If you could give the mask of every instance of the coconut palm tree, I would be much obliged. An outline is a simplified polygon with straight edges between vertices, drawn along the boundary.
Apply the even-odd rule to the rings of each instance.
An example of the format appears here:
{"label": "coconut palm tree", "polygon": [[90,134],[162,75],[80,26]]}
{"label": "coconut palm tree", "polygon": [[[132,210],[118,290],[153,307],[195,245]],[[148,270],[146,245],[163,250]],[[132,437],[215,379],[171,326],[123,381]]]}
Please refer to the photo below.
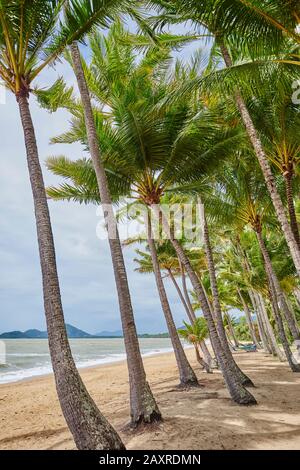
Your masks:
{"label": "coconut palm tree", "polygon": [[299,231],[294,202],[294,192],[299,179],[298,169],[300,149],[299,131],[300,123],[300,118],[298,106],[292,102],[290,97],[291,93],[283,93],[282,89],[268,91],[266,87],[264,95],[254,100],[250,103],[252,116],[256,127],[259,131],[266,153],[274,169],[278,171],[284,180],[285,192],[286,199],[291,228],[298,246],[300,246],[300,240]]}
{"label": "coconut palm tree", "polygon": [[[129,66],[124,80],[124,69],[113,68],[113,80],[108,76],[106,63],[103,59],[102,44],[97,37],[93,42],[95,60],[86,79],[91,82],[90,88],[102,108],[105,103],[109,109],[104,113],[95,108],[99,144],[107,172],[119,176],[114,178],[114,182],[122,181],[124,194],[138,199],[144,204],[156,210],[163,196],[175,185],[190,181],[197,178],[214,166],[241,138],[239,130],[227,128],[217,125],[212,126],[208,111],[204,109],[195,109],[194,104],[183,100],[170,108],[163,109],[160,105],[162,99],[173,85],[168,79],[169,71],[166,65],[169,61],[169,50],[152,49],[138,64],[123,54],[118,59],[119,65],[122,56]],[[229,358],[224,351],[199,281],[179,241],[171,235],[171,241],[193,284],[197,287],[203,309],[206,313],[213,347],[224,376],[227,385],[234,400],[242,404],[255,403],[254,397],[242,386]],[[97,192],[91,188],[87,189],[87,180],[81,175],[82,185],[77,178],[73,187],[50,188],[48,194],[53,198],[75,199],[85,201],[91,200],[91,194]],[[81,141],[86,143],[86,134],[76,110],[68,106],[74,117],[71,131],[53,140],[64,142]],[[64,161],[51,159],[48,166],[60,173],[59,167]],[[84,165],[90,173],[90,163],[81,161],[81,171]],[[100,82],[93,79],[99,76]],[[106,85],[103,89],[103,80]]]}
{"label": "coconut palm tree", "polygon": [[[15,95],[23,128],[28,167],[33,197],[43,283],[44,303],[50,351],[58,395],[63,413],[78,449],[122,449],[123,445],[119,437],[100,412],[89,395],[77,371],[70,349],[65,326],[56,264],[54,243],[49,212],[33,123],[28,100],[33,88],[33,82],[48,65],[53,64],[66,47],[75,40],[79,40],[94,24],[106,22],[109,15],[120,2],[91,0],[69,1],[66,5],[63,0],[52,1],[2,0],[0,6],[0,76],[9,90]],[[63,6],[65,10],[65,18],[61,15]]]}
{"label": "coconut palm tree", "polygon": [[202,317],[197,317],[193,324],[189,324],[184,321],[185,328],[178,329],[178,333],[184,340],[188,342],[194,346],[197,360],[201,366],[205,369],[207,373],[212,373],[212,370],[209,368],[207,363],[201,357],[199,348],[201,343],[205,341],[208,336],[208,330],[206,320]]}
{"label": "coconut palm tree", "polygon": [[[116,220],[113,209],[112,200],[102,159],[92,107],[90,94],[83,67],[78,45],[74,42],[71,46],[72,63],[79,89],[84,115],[87,137],[87,141],[96,177],[107,230],[118,296],[129,373],[131,416],[131,422],[134,426],[161,420],[161,415],[147,380],[142,360],[134,318],[125,265]],[[180,352],[180,374],[181,384],[197,384],[197,379],[188,363],[183,350],[175,349],[175,354]],[[158,279],[159,273],[155,271],[161,298],[164,297],[164,311],[168,313],[168,326],[175,328],[172,324],[172,317],[164,291],[162,281]],[[155,257],[155,248],[151,244],[154,259]]]}
{"label": "coconut palm tree", "polygon": [[146,208],[145,213],[145,223],[147,235],[147,242],[150,253],[150,260],[147,253],[137,252],[141,257],[134,260],[139,263],[139,268],[136,269],[140,272],[145,272],[145,268],[147,267],[147,272],[154,271],[157,288],[168,329],[175,355],[180,378],[180,387],[198,386],[198,380],[192,368],[189,363],[178,335],[172,313],[163,281],[160,262],[159,251],[159,246],[157,249],[153,234],[151,220],[148,210]]}
{"label": "coconut palm tree", "polygon": [[[214,38],[215,44],[214,51],[220,51],[225,65],[228,69],[232,69],[239,59],[245,55],[244,43],[249,47],[261,53],[269,45],[268,50],[274,50],[278,42],[283,43],[282,32],[289,36],[299,46],[299,33],[292,29],[292,25],[297,25],[298,7],[294,6],[294,1],[292,7],[286,5],[288,13],[283,15],[284,19],[288,26],[284,26],[269,13],[267,3],[261,8],[256,6],[255,2],[245,2],[241,0],[237,0],[232,8],[230,1],[222,0],[196,1],[192,0],[178,0],[173,3],[156,0],[150,3],[159,10],[160,15],[152,19],[152,22],[160,27],[164,25],[190,21],[202,31]],[[243,74],[242,84],[236,85],[236,81],[231,82],[231,92],[234,96],[237,108],[258,161],[279,222],[288,246],[299,277],[300,275],[300,250],[285,212],[285,208],[276,185],[276,181],[259,135],[242,93],[241,87],[245,85],[247,75]],[[300,64],[299,55],[293,53],[286,59],[279,58],[278,62],[293,63]],[[199,77],[193,79],[189,85],[184,85],[185,90],[201,86],[204,78]],[[222,89],[227,89],[222,78],[225,74],[219,71],[212,73],[215,75],[214,82],[222,83]],[[279,12],[279,2],[276,2],[275,12]],[[253,36],[253,31],[261,29],[257,36]],[[183,89],[181,86],[178,95],[182,96]],[[266,37],[272,39],[267,44]],[[262,35],[263,42],[259,41]],[[281,12],[279,18],[283,17]]]}
{"label": "coconut palm tree", "polygon": [[293,331],[295,330],[295,335],[297,328],[292,313],[290,312],[269,256],[262,236],[263,220],[268,222],[268,200],[265,199],[266,194],[264,185],[260,185],[260,181],[258,176],[251,167],[251,171],[244,170],[240,164],[239,172],[232,172],[232,168],[228,171],[228,175],[224,178],[232,181],[232,184],[226,185],[226,197],[222,191],[220,197],[228,201],[233,197],[232,204],[236,221],[240,221],[241,226],[249,224],[256,234],[264,261],[267,278],[276,322],[280,338],[288,361],[292,370],[296,372],[298,368],[294,363],[293,358],[285,333],[281,316],[278,310],[278,302],[284,314]]}

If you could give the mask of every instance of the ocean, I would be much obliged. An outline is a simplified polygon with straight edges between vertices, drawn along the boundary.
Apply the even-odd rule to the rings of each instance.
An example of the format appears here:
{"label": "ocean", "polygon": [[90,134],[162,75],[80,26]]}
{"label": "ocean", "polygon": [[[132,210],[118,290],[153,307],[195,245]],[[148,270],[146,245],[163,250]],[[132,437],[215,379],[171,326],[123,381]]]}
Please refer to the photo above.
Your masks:
{"label": "ocean", "polygon": [[[6,360],[4,364],[0,364],[0,384],[18,381],[20,380],[51,373],[52,371],[48,347],[48,343],[46,339],[11,339],[2,341],[2,350],[5,345]],[[126,359],[124,343],[122,338],[111,339],[107,338],[97,339],[70,339],[70,343],[74,358],[78,368],[82,368],[92,366],[111,363]],[[149,356],[165,352],[172,351],[170,339],[166,338],[139,338],[142,356]]]}

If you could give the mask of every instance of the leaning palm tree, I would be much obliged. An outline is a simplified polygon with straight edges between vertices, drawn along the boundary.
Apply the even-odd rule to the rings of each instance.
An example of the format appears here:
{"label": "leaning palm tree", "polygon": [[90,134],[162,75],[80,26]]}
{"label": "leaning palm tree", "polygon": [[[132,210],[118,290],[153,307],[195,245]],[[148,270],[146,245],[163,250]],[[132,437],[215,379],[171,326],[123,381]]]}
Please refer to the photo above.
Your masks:
{"label": "leaning palm tree", "polygon": [[[80,0],[65,2],[61,0],[42,1],[20,0],[2,0],[0,4],[0,76],[9,90],[15,95],[19,110],[24,136],[28,167],[33,197],[43,283],[44,303],[51,357],[59,400],[66,420],[78,448],[83,449],[121,449],[123,445],[119,437],[99,411],[86,389],[77,371],[71,352],[65,327],[55,255],[55,251],[50,218],[42,173],[39,159],[34,127],[30,113],[29,100],[34,80],[49,65],[53,63],[69,44],[79,39],[95,24],[104,22],[111,9],[121,2]],[[65,10],[65,19],[61,15],[63,6]]]}
{"label": "leaning palm tree", "polygon": [[293,103],[290,97],[291,93],[283,93],[281,88],[275,91],[266,89],[263,96],[255,99],[250,102],[252,117],[261,137],[265,150],[270,162],[276,171],[281,175],[284,182],[286,203],[288,210],[290,223],[292,231],[298,246],[300,246],[300,237],[294,201],[294,197],[299,181],[299,173],[298,169],[299,165],[300,143],[299,135],[300,121],[299,109],[298,105]]}
{"label": "leaning palm tree", "polygon": [[[108,235],[110,249],[118,295],[121,318],[129,373],[131,413],[131,422],[133,426],[160,420],[161,415],[147,380],[142,360],[134,317],[126,270],[116,220],[113,209],[112,200],[100,150],[98,137],[92,107],[91,98],[78,46],[74,42],[71,47],[72,64],[77,81],[83,109],[87,136],[87,142],[95,172]],[[197,384],[197,380],[186,359],[185,366],[181,370],[181,383]],[[183,350],[181,356],[183,362],[185,358]],[[171,312],[168,318],[170,325]]]}
{"label": "leaning palm tree", "polygon": [[219,197],[229,205],[232,203],[232,207],[234,212],[233,216],[240,227],[248,225],[253,229],[256,234],[264,262],[274,314],[280,338],[288,361],[291,368],[294,372],[298,372],[298,368],[294,361],[286,336],[281,315],[278,308],[280,306],[291,328],[296,334],[296,339],[298,339],[297,327],[293,316],[288,307],[277,277],[272,265],[270,257],[267,251],[263,237],[263,222],[272,221],[270,210],[271,207],[264,186],[252,167],[250,171],[240,166],[239,171],[233,172],[231,166],[228,172],[224,171],[224,180],[227,180],[228,184],[225,183],[226,191],[226,195],[222,192]]}
{"label": "leaning palm tree", "polygon": [[[191,103],[183,100],[170,109],[159,106],[161,101],[169,91],[169,71],[166,66],[170,59],[168,50],[152,50],[137,63],[129,57],[130,64],[124,76],[124,68],[129,56],[118,56],[119,67],[113,67],[113,77],[107,73],[107,62],[103,56],[102,38],[96,38],[93,42],[95,58],[87,77],[93,87],[93,96],[98,100],[99,106],[95,110],[99,143],[107,173],[115,176],[114,184],[120,181],[124,195],[139,199],[142,203],[154,209],[158,207],[163,195],[172,190],[174,185],[198,178],[219,162],[233,145],[240,141],[240,134],[236,129],[224,128],[218,124],[211,125],[209,113],[204,109],[195,108]],[[233,399],[240,404],[248,404],[255,403],[255,399],[243,386],[233,367],[231,360],[224,351],[200,283],[179,241],[172,234],[171,241],[179,257],[198,292],[204,313],[207,319],[214,350],[223,373],[226,383]],[[53,198],[77,199],[87,202],[98,191],[88,186],[89,182],[82,173],[78,178],[73,179],[74,186],[63,185],[59,188],[50,188],[48,194]],[[86,134],[77,110],[68,106],[74,117],[71,131],[54,139],[54,141],[67,142],[81,141],[86,144]],[[48,166],[54,171],[60,172],[59,166],[65,159],[51,159]],[[91,169],[89,161],[80,161],[79,166],[90,173]],[[105,112],[100,111],[105,106]],[[165,225],[164,229],[171,231]],[[59,105],[64,106],[61,101]]]}
{"label": "leaning palm tree", "polygon": [[158,292],[161,304],[165,317],[168,329],[175,355],[180,377],[180,387],[198,386],[198,382],[197,378],[192,368],[189,363],[178,335],[169,302],[162,277],[159,253],[159,247],[157,248],[155,239],[153,237],[153,233],[151,223],[151,219],[146,208],[145,213],[145,222],[147,234],[147,242],[150,254],[141,252],[140,250],[136,250],[140,257],[134,259],[139,265],[136,271],[143,272],[154,272]]}

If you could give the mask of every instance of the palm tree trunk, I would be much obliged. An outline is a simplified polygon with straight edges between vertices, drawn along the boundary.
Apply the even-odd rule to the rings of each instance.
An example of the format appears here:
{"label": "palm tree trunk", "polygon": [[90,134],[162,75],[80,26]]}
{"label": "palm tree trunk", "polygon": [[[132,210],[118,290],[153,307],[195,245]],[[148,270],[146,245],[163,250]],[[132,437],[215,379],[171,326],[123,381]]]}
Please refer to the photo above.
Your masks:
{"label": "palm tree trunk", "polygon": [[200,354],[199,348],[199,344],[198,343],[194,343],[194,345],[196,356],[198,362],[207,373],[212,373],[212,371],[208,365],[202,358]]}
{"label": "palm tree trunk", "polygon": [[284,175],[286,192],[287,202],[291,228],[299,249],[300,251],[300,238],[298,224],[295,209],[293,196],[292,181],[293,176],[289,171],[288,173]]}
{"label": "palm tree trunk", "polygon": [[[300,331],[293,314],[290,309],[285,296],[280,285],[280,283],[274,270],[270,259],[270,269],[269,273],[273,283],[277,298],[288,325],[289,328],[294,340],[299,342],[300,338]],[[265,243],[264,245],[266,250]],[[262,238],[263,244],[264,242]]]}
{"label": "palm tree trunk", "polygon": [[[204,316],[207,322],[213,349],[215,353],[223,375],[226,385],[233,400],[237,403],[243,405],[249,405],[256,404],[256,400],[237,378],[235,373],[233,372],[231,364],[228,360],[228,356],[224,353],[224,349],[218,335],[214,321],[207,303],[206,298],[198,278],[189,260],[179,242],[175,239],[174,235],[170,229],[169,223],[162,212],[162,220],[164,229],[167,234],[170,234],[170,240],[182,264],[190,279],[198,299],[201,304]],[[158,205],[153,205],[153,210],[158,220],[161,211]]]}
{"label": "palm tree trunk", "polygon": [[182,283],[183,291],[186,303],[188,306],[190,314],[189,313],[189,318],[193,319],[194,322],[196,318],[196,317],[189,295],[187,287],[185,270],[182,264],[179,259],[179,266],[180,264]]}
{"label": "palm tree trunk", "polygon": [[213,367],[217,368],[218,366],[217,361],[212,357],[208,348],[206,344],[205,340],[204,340],[199,343],[199,344],[203,354],[205,362],[206,362],[211,372]]}
{"label": "palm tree trunk", "polygon": [[208,295],[207,291],[203,283],[200,278],[201,285],[205,295],[207,303],[208,303],[211,313],[215,321],[216,321],[216,316],[210,301]]}
{"label": "palm tree trunk", "polygon": [[164,286],[159,264],[156,248],[152,233],[151,222],[148,210],[145,219],[145,225],[147,229],[147,239],[150,251],[156,283],[162,307],[175,355],[180,378],[180,386],[198,386],[198,380],[193,370],[188,361],[178,334],[177,330],[170,307]]}
{"label": "palm tree trunk", "polygon": [[250,386],[254,386],[251,380],[238,366],[234,360],[228,344],[225,332],[223,321],[221,308],[220,304],[219,297],[215,268],[211,246],[210,241],[208,226],[206,219],[204,208],[203,209],[203,228],[204,244],[208,267],[209,272],[211,289],[213,298],[213,310],[215,314],[215,318],[217,330],[219,336],[229,363],[233,371],[236,375],[243,385]]}
{"label": "palm tree trunk", "polygon": [[300,308],[300,290],[298,287],[294,289],[293,293],[295,297],[295,299],[296,299],[299,306]]}
{"label": "palm tree trunk", "polygon": [[260,338],[262,342],[264,350],[268,353],[271,354],[273,353],[270,340],[267,333],[265,325],[263,319],[263,317],[259,303],[257,300],[256,294],[250,289],[249,290],[249,294],[254,311],[256,314],[258,322],[258,326],[259,330]]}
{"label": "palm tree trunk", "polygon": [[[283,358],[281,352],[277,344],[276,339],[265,308],[264,301],[262,295],[257,293],[253,290],[250,289],[249,292],[250,296],[255,307],[259,318],[261,319],[262,334],[265,334],[267,341],[266,341],[269,352],[275,356],[277,356],[282,362]],[[239,249],[240,249],[243,260],[244,269],[245,269],[249,276],[251,276],[251,269],[247,255],[247,254],[240,244],[239,240],[237,240]]]}
{"label": "palm tree trunk", "polygon": [[[193,325],[196,318],[193,309],[193,315],[192,315],[179,286],[170,268],[168,271],[170,278],[172,281],[177,291],[181,301],[185,309],[187,315],[190,321],[191,325]],[[204,340],[199,343],[199,344],[201,348],[204,355],[204,362],[206,362],[205,369],[208,373],[212,372],[211,368],[212,362],[212,358],[210,353],[206,345]]]}
{"label": "palm tree trunk", "polygon": [[173,274],[171,269],[168,269],[168,273],[171,280],[176,290],[183,305],[186,312],[188,318],[191,324],[193,324],[196,318],[196,317],[193,310],[193,313],[191,313],[191,311],[179,286]]}
{"label": "palm tree trunk", "polygon": [[257,300],[260,307],[261,312],[263,321],[265,326],[265,331],[267,332],[269,343],[271,347],[272,353],[273,355],[278,357],[278,359],[282,362],[286,361],[285,360],[276,340],[274,332],[268,316],[264,299],[261,293],[257,295]]}
{"label": "palm tree trunk", "polygon": [[261,231],[256,231],[257,237],[264,262],[268,281],[269,285],[274,314],[279,336],[281,342],[287,359],[291,369],[294,372],[300,372],[300,365],[298,365],[294,359],[287,340],[282,319],[278,307],[279,300],[278,296],[279,292],[277,289],[278,286],[275,285],[274,280],[276,276],[274,272],[270,257],[264,242]]}
{"label": "palm tree trunk", "polygon": [[75,365],[68,340],[64,319],[56,261],[55,250],[50,217],[38,152],[34,128],[30,112],[27,93],[21,92],[17,98],[24,135],[29,173],[33,197],[43,285],[44,306],[47,326],[49,347],[58,397],[62,411],[78,449],[85,450],[97,450],[124,449],[124,445],[116,432],[101,413],[88,393],[86,388],[81,379]]}
{"label": "palm tree trunk", "polygon": [[259,345],[259,342],[256,336],[256,334],[253,325],[250,312],[247,304],[239,288],[237,290],[239,296],[242,303],[246,318],[250,334],[252,341],[257,347],[261,347]]}
{"label": "palm tree trunk", "polygon": [[233,340],[234,345],[237,349],[239,347],[239,343],[236,337],[233,325],[232,324],[230,315],[227,313],[226,317],[227,317],[228,326],[230,334]]}
{"label": "palm tree trunk", "polygon": [[143,423],[149,423],[161,420],[161,415],[146,378],[138,341],[125,265],[116,220],[113,209],[105,171],[101,158],[99,147],[99,143],[94,120],[90,96],[83,69],[79,50],[77,44],[73,43],[71,46],[71,53],[75,75],[77,80],[83,107],[89,148],[97,180],[100,197],[104,212],[105,221],[107,228],[115,279],[117,288],[119,303],[129,375],[131,415],[131,420],[133,427]]}
{"label": "palm tree trunk", "polygon": [[[268,190],[284,235],[299,277],[300,275],[300,250],[296,241],[292,230],[285,213],[285,209],[279,193],[277,189],[275,180],[270,165],[266,156],[260,139],[249,112],[243,99],[239,92],[235,96],[237,106],[248,135],[253,147],[260,165],[266,184]],[[225,46],[221,43],[220,47],[226,66],[231,68],[232,62],[229,52]]]}

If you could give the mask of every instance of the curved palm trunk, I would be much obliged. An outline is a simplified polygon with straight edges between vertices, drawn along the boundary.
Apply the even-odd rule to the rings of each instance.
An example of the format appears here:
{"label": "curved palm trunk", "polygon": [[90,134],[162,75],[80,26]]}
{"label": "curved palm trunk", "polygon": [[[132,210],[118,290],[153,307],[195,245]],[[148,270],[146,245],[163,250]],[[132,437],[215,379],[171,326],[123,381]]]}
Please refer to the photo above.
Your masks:
{"label": "curved palm trunk", "polygon": [[88,140],[89,148],[96,175],[101,202],[104,207],[104,215],[107,228],[115,279],[117,288],[119,303],[127,360],[129,374],[131,417],[132,424],[135,426],[141,423],[150,423],[161,419],[161,415],[146,378],[138,341],[125,265],[118,231],[116,219],[114,214],[105,171],[101,158],[99,147],[99,143],[94,120],[90,97],[81,61],[80,53],[77,44],[73,43],[71,47],[71,55],[84,111],[85,122]]}
{"label": "curved palm trunk", "polygon": [[[198,278],[189,260],[179,242],[176,240],[163,213],[162,216],[162,220],[164,229],[167,234],[170,234],[170,240],[191,281],[194,290],[200,303],[201,303],[204,316],[207,322],[213,349],[215,353],[223,375],[226,385],[233,400],[240,405],[249,405],[256,404],[256,400],[237,378],[225,353],[216,329],[216,327],[204,293]],[[155,214],[158,218],[161,211],[158,206],[154,205],[153,208]]]}
{"label": "curved palm trunk", "polygon": [[183,265],[182,264],[180,260],[179,259],[179,263],[181,271],[182,286],[185,299],[187,305],[190,313],[189,315],[193,320],[191,321],[195,321],[196,320],[196,316],[192,305],[188,291],[186,280],[186,276]]}
{"label": "curved palm trunk", "polygon": [[[285,209],[278,191],[276,185],[275,179],[272,173],[270,165],[266,156],[260,139],[249,112],[243,99],[239,93],[236,93],[235,97],[237,106],[241,115],[242,120],[260,165],[266,184],[269,193],[274,206],[277,217],[279,221],[299,277],[300,275],[300,249],[296,241],[292,230],[285,213]],[[232,66],[232,61],[229,53],[226,47],[222,43],[220,47],[227,68]]]}
{"label": "curved palm trunk", "polygon": [[269,281],[270,295],[269,293],[272,312],[273,312],[278,331],[279,338],[283,347],[285,355],[290,367],[293,372],[300,372],[300,365],[297,365],[290,348],[286,335],[282,318],[280,312],[278,304],[278,299],[276,295],[276,292],[274,284],[270,275]]}
{"label": "curved palm trunk", "polygon": [[199,344],[203,354],[204,358],[205,361],[208,366],[211,373],[212,373],[212,368],[218,368],[218,365],[216,359],[212,357],[208,348],[205,341],[204,340],[199,343]]}
{"label": "curved palm trunk", "polygon": [[[285,296],[280,285],[280,283],[271,263],[270,256],[269,258],[270,262],[269,271],[270,276],[274,285],[274,289],[276,293],[276,296],[280,305],[282,311],[284,315],[291,333],[295,341],[300,341],[300,331],[294,316],[288,304]],[[260,236],[264,245],[265,250],[267,251],[266,247],[262,238],[261,233]]]}
{"label": "curved palm trunk", "polygon": [[[240,380],[243,385],[254,386],[251,380],[247,375],[243,373],[234,360],[228,344],[224,326],[219,298],[215,269],[212,251],[211,247],[208,227],[204,210],[203,207],[203,231],[205,251],[207,259],[209,272],[211,289],[213,298],[213,309],[215,314],[215,318],[217,329],[217,331],[224,349],[224,352],[227,357],[227,360],[231,366],[232,370],[236,375],[238,380]],[[228,328],[232,327],[231,323]]]}
{"label": "curved palm trunk", "polygon": [[145,217],[145,224],[147,228],[147,239],[150,251],[156,283],[162,307],[175,355],[180,378],[180,386],[198,386],[198,380],[193,370],[188,361],[181,342],[179,338],[177,330],[170,307],[162,279],[155,243],[152,234],[151,221],[148,212],[148,217]]}
{"label": "curved palm trunk", "polygon": [[201,366],[207,373],[212,373],[212,371],[206,362],[202,358],[199,349],[199,345],[198,343],[194,343],[194,345],[196,356],[198,362]]}
{"label": "curved palm trunk", "polygon": [[260,347],[258,339],[257,339],[255,331],[253,325],[250,312],[247,304],[239,288],[237,290],[239,296],[242,303],[246,318],[250,334],[252,341],[257,347]]}
{"label": "curved palm trunk", "polygon": [[[300,331],[293,314],[290,309],[280,285],[279,281],[275,272],[273,268],[272,263],[271,265],[270,276],[274,285],[274,289],[276,293],[276,296],[280,305],[282,311],[284,315],[291,333],[295,341],[300,340]],[[270,262],[271,264],[271,259]]]}
{"label": "curved palm trunk", "polygon": [[[277,343],[273,330],[269,320],[262,295],[250,289],[249,292],[253,304],[256,310],[261,321],[261,331],[262,335],[265,334],[267,347],[269,352],[275,356],[278,356],[279,360],[282,361],[284,360],[280,350]],[[244,267],[248,274],[251,275],[251,269],[247,255],[245,251],[238,241],[239,248],[241,252],[244,262]]]}
{"label": "curved palm trunk", "polygon": [[293,176],[289,171],[288,173],[284,175],[286,192],[287,202],[291,228],[295,239],[299,249],[300,251],[300,239],[298,223],[297,221],[295,209],[293,196],[292,181]]}
{"label": "curved palm trunk", "polygon": [[[170,268],[168,271],[170,278],[172,281],[177,291],[181,301],[185,309],[187,315],[191,323],[191,325],[193,324],[196,318],[195,313],[191,314],[190,310],[187,304],[179,286]],[[212,373],[211,367],[212,365],[212,358],[204,340],[202,340],[199,344],[202,350],[204,357],[204,361],[201,357],[202,362],[206,364],[204,365],[202,364],[205,369],[207,373]]]}
{"label": "curved palm trunk", "polygon": [[267,353],[272,354],[272,350],[268,336],[265,327],[262,316],[261,310],[256,297],[254,293],[251,289],[248,290],[249,294],[254,311],[256,313],[258,322],[259,333],[263,348]]}
{"label": "curved palm trunk", "polygon": [[124,445],[116,432],[101,413],[88,393],[86,388],[81,379],[75,365],[68,340],[64,319],[56,262],[55,250],[50,217],[46,196],[42,172],[39,160],[36,139],[28,102],[28,97],[26,93],[21,93],[17,98],[24,134],[28,167],[33,197],[43,285],[44,306],[47,326],[49,347],[58,397],[64,417],[73,436],[77,448],[83,450],[97,450],[124,449]]}
{"label": "curved palm trunk", "polygon": [[278,358],[281,362],[285,361],[285,360],[276,340],[274,332],[268,316],[264,299],[262,295],[263,294],[258,294],[257,298],[259,306],[260,306],[262,316],[265,327],[265,331],[267,332],[269,343],[271,347],[272,353],[273,355],[278,357]]}
{"label": "curved palm trunk", "polygon": [[291,369],[294,372],[300,372],[300,365],[298,365],[294,359],[287,340],[282,319],[278,307],[279,298],[277,289],[274,283],[274,279],[276,278],[271,261],[270,257],[264,242],[261,231],[256,231],[257,237],[264,262],[269,285],[274,314],[279,336],[287,359]]}
{"label": "curved palm trunk", "polygon": [[228,326],[230,334],[233,340],[234,345],[237,349],[239,347],[239,343],[236,337],[234,329],[232,324],[230,315],[227,313],[226,317],[227,317]]}
{"label": "curved palm trunk", "polygon": [[174,275],[173,274],[171,269],[168,269],[168,273],[171,280],[176,290],[183,305],[187,315],[191,324],[193,324],[196,318],[195,314],[191,312],[186,301],[176,280]]}

